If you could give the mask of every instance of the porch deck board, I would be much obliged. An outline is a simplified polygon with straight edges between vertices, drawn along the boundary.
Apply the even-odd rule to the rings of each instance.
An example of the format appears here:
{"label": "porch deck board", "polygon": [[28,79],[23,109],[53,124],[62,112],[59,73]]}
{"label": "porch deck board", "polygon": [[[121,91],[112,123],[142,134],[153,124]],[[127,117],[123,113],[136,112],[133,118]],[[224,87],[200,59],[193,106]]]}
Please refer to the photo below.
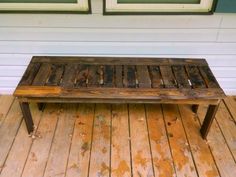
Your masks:
{"label": "porch deck board", "polygon": [[0,96],[0,114],[4,120],[0,125],[0,177],[19,176],[25,177],[34,176],[82,176],[126,176],[169,176],[173,175],[186,176],[215,176],[232,177],[236,176],[236,167],[235,154],[236,144],[235,137],[236,133],[235,114],[236,102],[233,97],[228,97],[221,103],[211,130],[206,141],[202,139],[199,132],[199,128],[207,109],[204,105],[200,107],[197,115],[192,112],[189,106],[184,105],[134,104],[122,104],[118,105],[108,104],[47,104],[43,112],[38,111],[36,105],[32,104],[32,112],[37,127],[33,137],[28,137],[27,131],[23,121],[18,102],[10,96]]}

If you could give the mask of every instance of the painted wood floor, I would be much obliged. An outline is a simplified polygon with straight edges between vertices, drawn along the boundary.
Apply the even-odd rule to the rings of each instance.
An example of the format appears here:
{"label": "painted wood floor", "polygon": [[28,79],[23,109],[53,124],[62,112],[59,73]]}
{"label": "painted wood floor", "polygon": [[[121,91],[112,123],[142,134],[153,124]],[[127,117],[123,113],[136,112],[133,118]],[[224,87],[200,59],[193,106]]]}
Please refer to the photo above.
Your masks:
{"label": "painted wood floor", "polygon": [[42,113],[38,110],[35,104],[31,105],[33,117],[36,127],[36,131],[32,137],[28,136],[26,129],[18,103],[12,96],[0,96],[0,177],[40,177],[45,176],[49,177],[66,176],[74,177],[78,176],[83,177],[87,176],[94,177],[110,176],[115,177],[147,177],[156,176],[167,177],[171,176],[188,177],[192,176],[211,177],[215,176],[236,177],[236,102],[233,97],[227,97],[221,104],[207,141],[202,140],[199,133],[200,125],[204,117],[207,106],[202,106],[199,108],[198,115],[192,113],[189,106],[183,105],[166,105],[122,104],[118,105],[100,104],[48,104]]}

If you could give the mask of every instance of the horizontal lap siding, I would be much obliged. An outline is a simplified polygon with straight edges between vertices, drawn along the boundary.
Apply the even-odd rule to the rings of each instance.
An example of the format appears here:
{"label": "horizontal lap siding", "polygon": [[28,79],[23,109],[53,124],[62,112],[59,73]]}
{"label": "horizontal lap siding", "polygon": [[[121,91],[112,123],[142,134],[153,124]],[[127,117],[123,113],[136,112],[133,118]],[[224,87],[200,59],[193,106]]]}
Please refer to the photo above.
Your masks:
{"label": "horizontal lap siding", "polygon": [[236,14],[218,14],[207,16],[195,16],[191,15],[183,16],[102,16],[102,5],[100,0],[92,1],[93,15],[59,14],[55,15],[43,14],[0,14],[0,93],[12,93],[30,60],[33,55],[72,55],[117,56],[136,56],[163,57],[206,58],[212,70],[220,84],[228,94],[236,94]]}

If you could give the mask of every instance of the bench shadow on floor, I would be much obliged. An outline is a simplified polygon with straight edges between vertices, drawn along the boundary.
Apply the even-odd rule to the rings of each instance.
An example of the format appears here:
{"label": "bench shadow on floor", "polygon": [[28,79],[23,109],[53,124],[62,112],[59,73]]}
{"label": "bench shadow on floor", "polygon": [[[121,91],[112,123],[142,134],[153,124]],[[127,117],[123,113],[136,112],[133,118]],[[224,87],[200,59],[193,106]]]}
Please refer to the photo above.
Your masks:
{"label": "bench shadow on floor", "polygon": [[207,141],[203,140],[200,135],[199,130],[207,108],[206,106],[200,106],[199,110],[197,115],[193,113],[187,105],[130,104],[47,104],[43,112],[38,111],[36,104],[31,104],[36,130],[30,138],[27,133],[18,102],[11,96],[0,96],[0,177],[19,176],[27,177],[48,176],[89,176],[93,177],[102,176],[132,176],[136,177],[143,176],[226,176],[224,177],[236,176],[236,103],[233,97],[227,97],[221,104],[215,120],[209,133]]}

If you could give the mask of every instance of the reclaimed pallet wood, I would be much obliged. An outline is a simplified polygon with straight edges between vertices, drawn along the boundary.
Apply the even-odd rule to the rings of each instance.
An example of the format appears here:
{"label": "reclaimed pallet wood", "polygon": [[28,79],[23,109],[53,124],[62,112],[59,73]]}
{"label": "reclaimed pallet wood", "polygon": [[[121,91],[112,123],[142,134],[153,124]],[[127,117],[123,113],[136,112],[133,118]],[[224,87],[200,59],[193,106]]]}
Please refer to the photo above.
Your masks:
{"label": "reclaimed pallet wood", "polygon": [[210,69],[205,59],[176,59],[121,57],[67,57],[40,56],[33,57],[14,93],[21,103],[23,113],[29,118],[25,119],[28,131],[32,132],[32,123],[27,104],[24,103],[33,102],[43,103],[46,102],[71,102],[76,103],[80,102],[87,103],[167,103],[193,104],[196,105],[204,103],[210,104],[210,108],[206,117],[207,118],[201,130],[204,139],[205,138],[215,113],[218,107],[213,105],[218,105],[220,101],[225,95],[223,91],[220,87]]}

